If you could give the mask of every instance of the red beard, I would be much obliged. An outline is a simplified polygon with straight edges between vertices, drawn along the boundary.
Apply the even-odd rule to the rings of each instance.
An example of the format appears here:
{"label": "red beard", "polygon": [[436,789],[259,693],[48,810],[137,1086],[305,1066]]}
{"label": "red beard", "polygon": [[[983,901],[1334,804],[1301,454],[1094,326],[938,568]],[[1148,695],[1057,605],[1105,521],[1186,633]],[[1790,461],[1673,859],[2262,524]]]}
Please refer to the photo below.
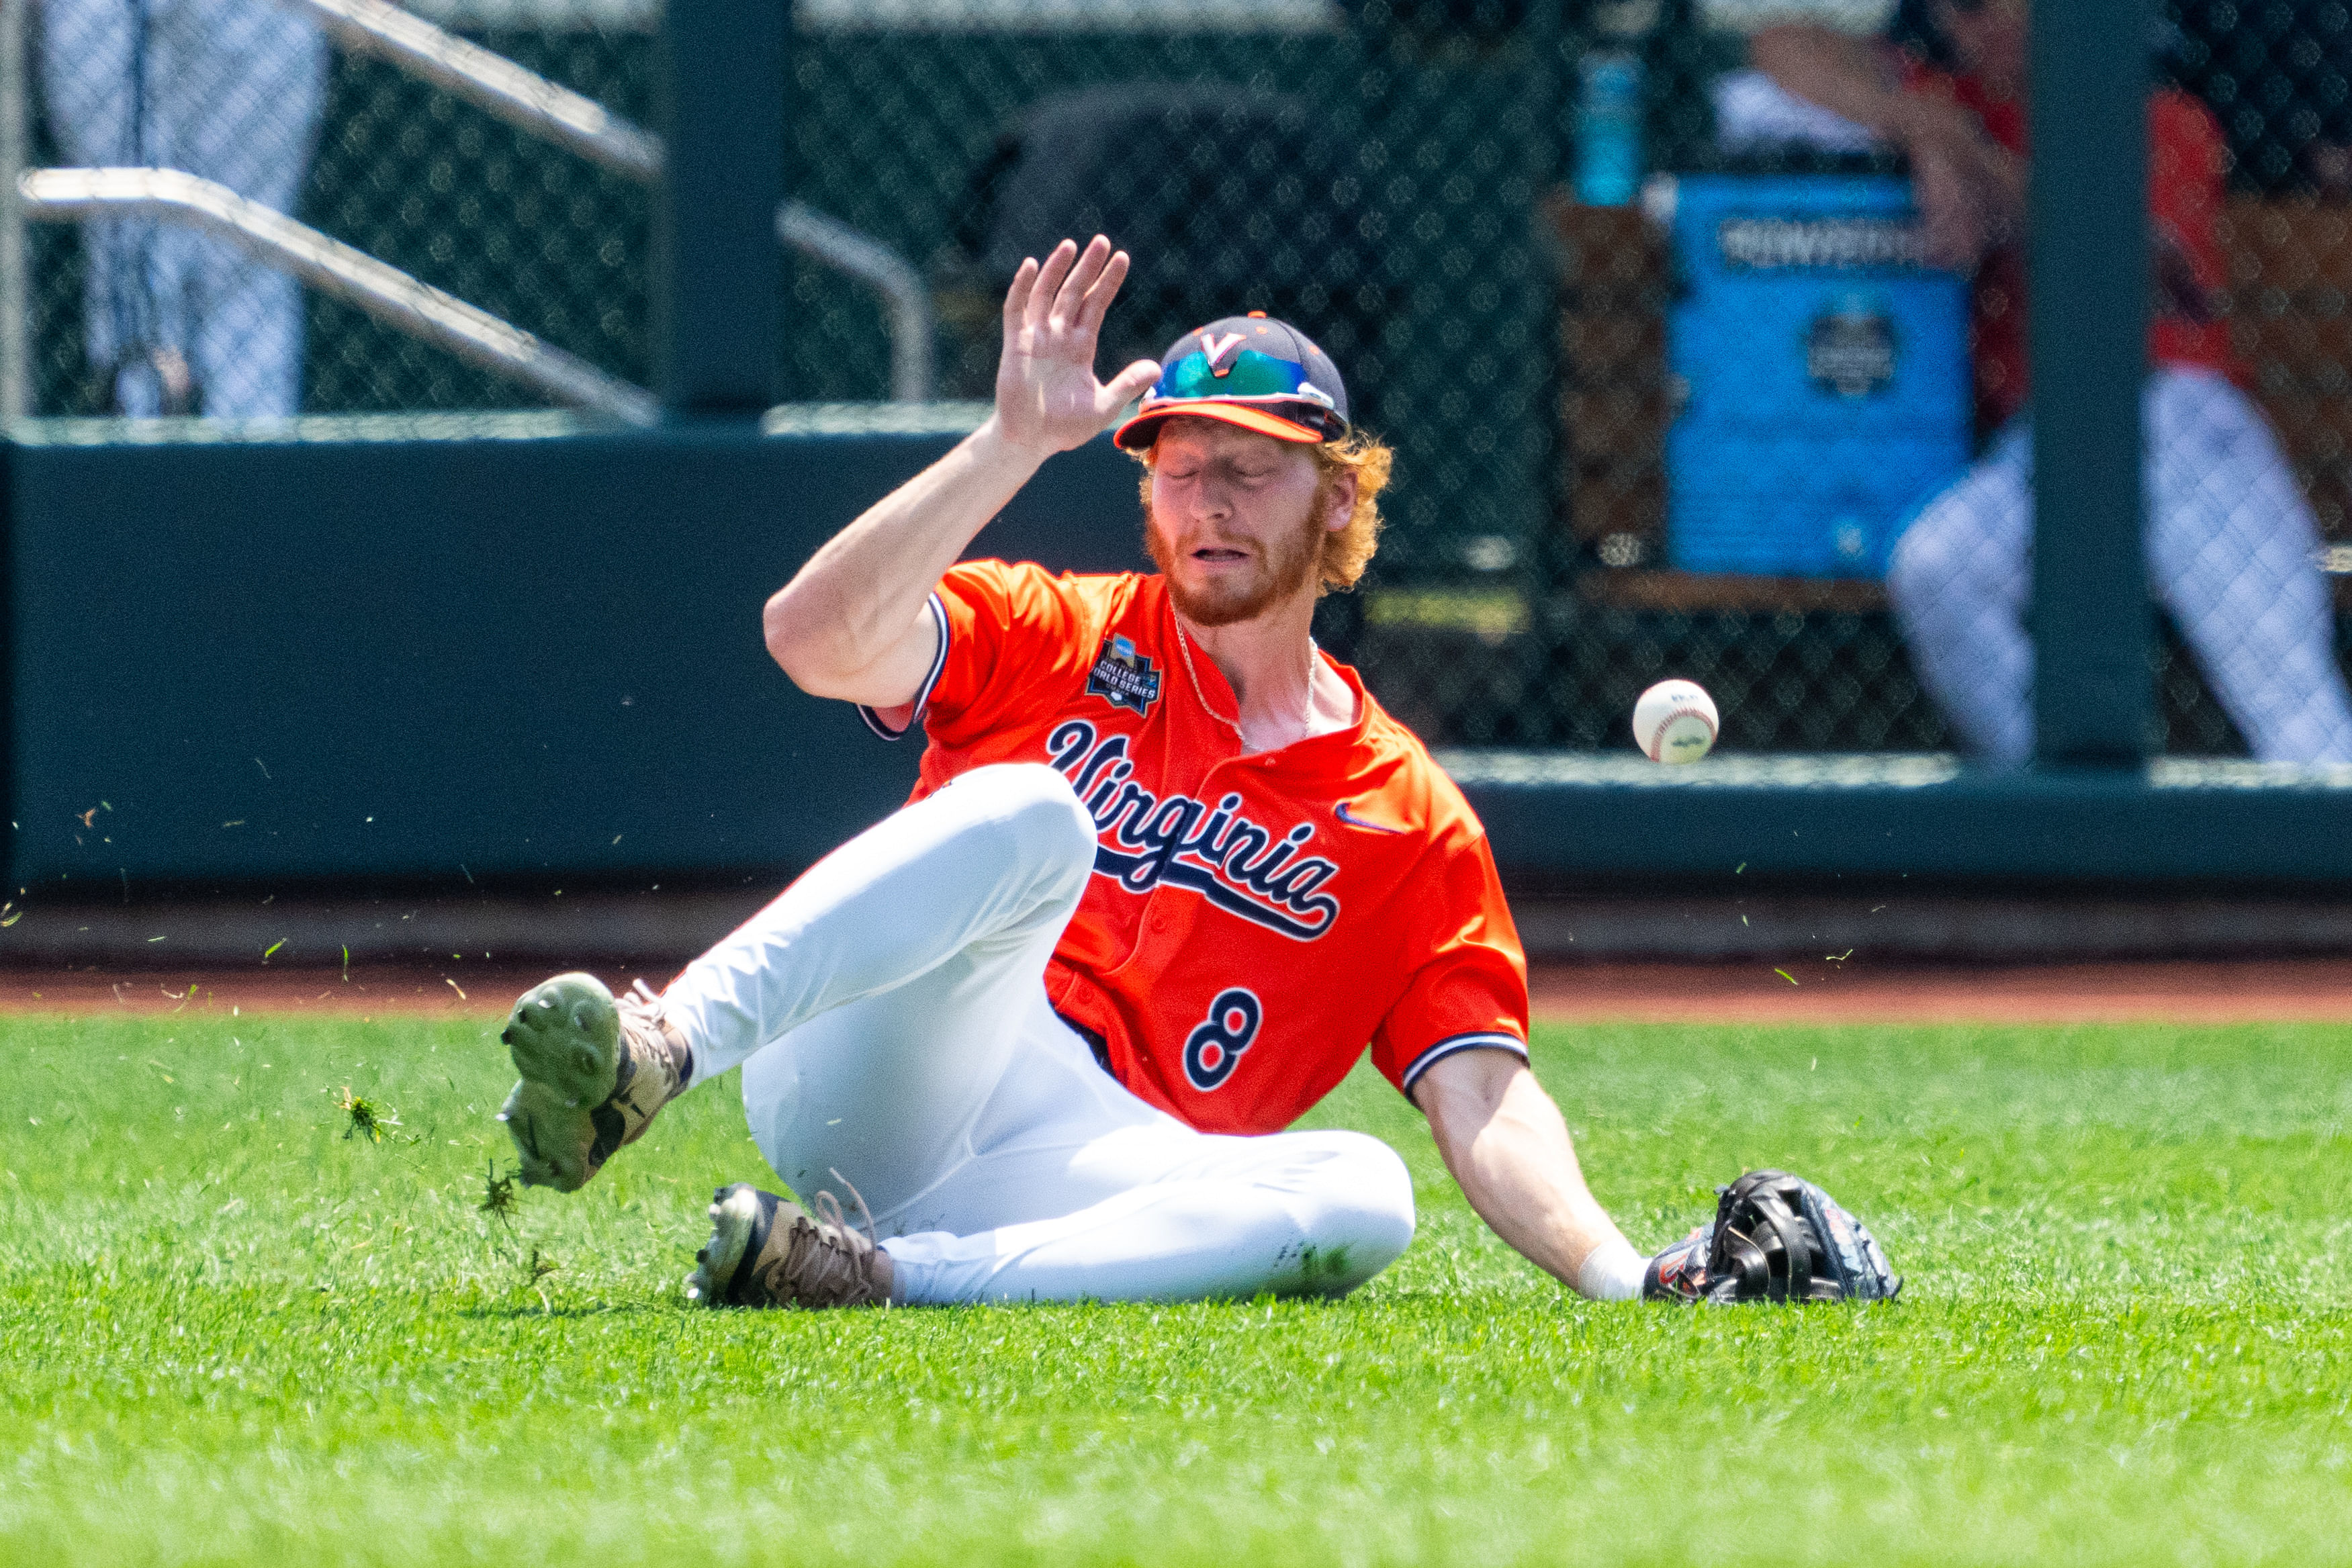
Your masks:
{"label": "red beard", "polygon": [[1277,537],[1255,562],[1257,569],[1246,582],[1230,583],[1202,592],[1186,584],[1171,568],[1177,553],[1164,538],[1147,503],[1144,520],[1144,541],[1148,558],[1167,580],[1171,600],[1187,621],[1202,628],[1220,627],[1251,620],[1312,580],[1319,566],[1322,530],[1314,521],[1323,511],[1319,486],[1317,503],[1297,534]]}

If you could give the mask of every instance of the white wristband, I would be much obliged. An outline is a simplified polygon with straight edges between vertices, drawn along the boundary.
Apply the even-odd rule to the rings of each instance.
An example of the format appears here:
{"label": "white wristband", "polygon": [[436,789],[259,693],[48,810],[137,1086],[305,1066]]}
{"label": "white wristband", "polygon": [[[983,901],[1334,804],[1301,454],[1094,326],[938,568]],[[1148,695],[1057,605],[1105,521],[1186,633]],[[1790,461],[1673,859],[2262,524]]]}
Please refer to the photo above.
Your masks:
{"label": "white wristband", "polygon": [[1596,1301],[1632,1301],[1639,1298],[1647,1260],[1620,1236],[1604,1242],[1589,1253],[1579,1269],[1576,1286],[1580,1294]]}

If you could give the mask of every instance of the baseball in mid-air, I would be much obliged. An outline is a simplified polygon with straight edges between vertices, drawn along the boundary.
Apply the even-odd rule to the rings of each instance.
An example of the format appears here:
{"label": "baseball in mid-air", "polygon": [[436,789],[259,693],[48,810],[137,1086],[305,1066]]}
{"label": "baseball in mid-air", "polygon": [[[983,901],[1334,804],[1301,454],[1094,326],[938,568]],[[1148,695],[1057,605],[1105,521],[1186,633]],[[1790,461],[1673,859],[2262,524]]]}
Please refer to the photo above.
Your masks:
{"label": "baseball in mid-air", "polygon": [[1636,699],[1632,724],[1642,750],[1655,762],[1684,765],[1697,761],[1709,752],[1717,736],[1719,721],[1716,705],[1704,688],[1689,680],[1669,679],[1652,685]]}

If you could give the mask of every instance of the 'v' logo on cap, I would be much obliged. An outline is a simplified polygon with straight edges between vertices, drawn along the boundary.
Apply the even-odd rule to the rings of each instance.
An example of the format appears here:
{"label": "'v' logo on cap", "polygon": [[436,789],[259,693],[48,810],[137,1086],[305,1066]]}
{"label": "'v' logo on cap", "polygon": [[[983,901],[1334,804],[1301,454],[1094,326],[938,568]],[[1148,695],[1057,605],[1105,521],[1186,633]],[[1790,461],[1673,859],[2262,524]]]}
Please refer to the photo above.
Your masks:
{"label": "'v' logo on cap", "polygon": [[1230,372],[1231,365],[1222,363],[1244,340],[1242,333],[1230,333],[1220,336],[1204,336],[1202,341],[1202,351],[1213,375],[1222,377]]}

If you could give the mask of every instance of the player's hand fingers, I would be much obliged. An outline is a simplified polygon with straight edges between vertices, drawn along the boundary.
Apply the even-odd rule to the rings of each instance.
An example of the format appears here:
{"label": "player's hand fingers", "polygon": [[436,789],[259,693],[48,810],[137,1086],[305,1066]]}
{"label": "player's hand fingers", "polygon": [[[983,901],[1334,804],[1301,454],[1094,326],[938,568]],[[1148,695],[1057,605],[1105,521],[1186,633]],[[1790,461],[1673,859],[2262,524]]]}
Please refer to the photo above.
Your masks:
{"label": "player's hand fingers", "polygon": [[1040,265],[1034,257],[1025,257],[1019,267],[1008,289],[1003,305],[1003,326],[1008,344],[1021,329],[1031,296],[1040,271]]}
{"label": "player's hand fingers", "polygon": [[1161,368],[1158,362],[1150,360],[1139,360],[1129,366],[1105,388],[1099,405],[1103,417],[1108,417],[1142,395],[1157,381]]}
{"label": "player's hand fingers", "polygon": [[1081,301],[1077,321],[1079,329],[1090,335],[1097,333],[1110,306],[1130,268],[1130,257],[1122,250],[1112,254]]}
{"label": "player's hand fingers", "polygon": [[1064,331],[1078,322],[1082,315],[1084,299],[1106,265],[1111,248],[1107,238],[1097,234],[1090,240],[1056,291],[1049,314],[1049,324],[1055,331]]}
{"label": "player's hand fingers", "polygon": [[1066,238],[1052,250],[1045,260],[1025,306],[1023,321],[1024,329],[1034,334],[1045,329],[1052,303],[1076,258],[1077,248],[1074,241]]}

